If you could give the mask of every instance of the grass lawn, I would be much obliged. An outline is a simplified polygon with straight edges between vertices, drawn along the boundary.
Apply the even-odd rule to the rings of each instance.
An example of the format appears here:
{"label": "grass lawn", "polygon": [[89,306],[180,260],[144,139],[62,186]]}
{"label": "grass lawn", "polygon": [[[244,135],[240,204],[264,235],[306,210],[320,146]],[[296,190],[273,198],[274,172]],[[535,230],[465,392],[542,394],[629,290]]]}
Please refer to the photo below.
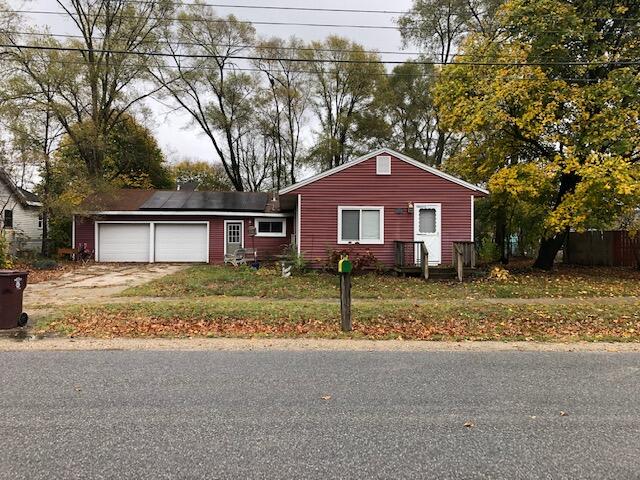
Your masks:
{"label": "grass lawn", "polygon": [[76,336],[109,337],[204,337],[208,336],[263,337],[346,337],[377,339],[397,338],[427,340],[471,340],[608,341],[640,341],[640,303],[613,304],[604,306],[593,303],[561,305],[500,305],[476,300],[462,308],[459,301],[439,301],[418,304],[388,300],[355,302],[353,306],[353,332],[345,335],[339,331],[339,304],[323,302],[282,301],[212,298],[174,301],[70,307],[48,323],[39,326],[39,331],[60,333]]}
{"label": "grass lawn", "polygon": [[[503,280],[484,278],[466,282],[426,282],[417,278],[406,278],[372,274],[353,277],[353,297],[364,299],[414,299],[491,298],[550,298],[640,296],[640,272],[628,269],[602,269],[561,267],[559,271],[549,273],[523,269],[512,272],[509,279]],[[276,270],[262,269],[256,272],[248,268],[239,268],[203,265],[191,267],[178,273],[124,291],[125,296],[176,297],[200,297],[217,295],[291,299],[337,298],[339,294],[339,284],[337,275],[315,272],[295,275],[287,279],[281,277]]]}

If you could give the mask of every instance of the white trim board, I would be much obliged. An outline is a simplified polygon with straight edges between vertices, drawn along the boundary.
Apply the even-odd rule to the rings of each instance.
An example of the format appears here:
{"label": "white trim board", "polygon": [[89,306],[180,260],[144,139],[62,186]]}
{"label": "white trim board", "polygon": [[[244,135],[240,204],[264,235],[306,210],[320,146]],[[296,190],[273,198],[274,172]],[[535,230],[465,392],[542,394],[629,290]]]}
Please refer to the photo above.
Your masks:
{"label": "white trim board", "polygon": [[134,210],[132,211],[96,211],[83,214],[83,216],[100,215],[112,215],[135,216],[206,216],[215,217],[220,216],[243,217],[262,217],[285,218],[292,217],[294,213],[275,213],[253,212],[205,211],[148,211]]}
{"label": "white trim board", "polygon": [[281,195],[289,193],[299,188],[363,162],[382,154],[388,154],[414,166],[451,182],[460,185],[473,191],[488,195],[488,190],[472,184],[415,160],[403,154],[388,148],[381,148],[343,164],[309,178],[280,190],[279,194]]}
{"label": "white trim board", "polygon": [[297,255],[300,256],[301,254],[301,219],[302,215],[301,211],[302,207],[302,198],[301,194],[298,194],[297,197],[296,220],[296,224],[295,228],[296,230],[296,243]]}

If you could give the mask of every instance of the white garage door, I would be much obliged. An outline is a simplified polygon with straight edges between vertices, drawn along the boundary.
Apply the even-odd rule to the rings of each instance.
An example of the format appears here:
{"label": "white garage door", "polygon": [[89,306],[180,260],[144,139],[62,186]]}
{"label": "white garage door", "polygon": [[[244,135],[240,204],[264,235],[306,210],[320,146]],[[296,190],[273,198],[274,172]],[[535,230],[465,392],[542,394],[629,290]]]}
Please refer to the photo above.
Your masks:
{"label": "white garage door", "polygon": [[99,224],[98,239],[98,260],[104,262],[148,262],[150,257],[149,253],[150,224],[115,224]]}
{"label": "white garage door", "polygon": [[155,262],[208,262],[207,241],[207,226],[204,224],[169,224],[155,223]]}

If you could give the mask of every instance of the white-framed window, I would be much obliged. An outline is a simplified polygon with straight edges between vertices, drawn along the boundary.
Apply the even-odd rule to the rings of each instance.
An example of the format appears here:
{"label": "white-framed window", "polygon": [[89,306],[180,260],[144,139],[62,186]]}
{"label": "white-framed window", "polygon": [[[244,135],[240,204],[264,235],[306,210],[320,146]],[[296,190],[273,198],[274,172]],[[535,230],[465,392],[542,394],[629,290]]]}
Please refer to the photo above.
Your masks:
{"label": "white-framed window", "polygon": [[267,237],[286,237],[286,219],[268,218],[256,218],[255,221],[256,232],[256,236]]}
{"label": "white-framed window", "polygon": [[370,206],[340,206],[338,209],[338,244],[349,244],[353,243],[368,244],[384,244],[384,207]]}
{"label": "white-framed window", "polygon": [[38,228],[41,229],[43,228],[43,216],[41,213],[38,217]]}
{"label": "white-framed window", "polygon": [[376,175],[391,175],[391,156],[385,155],[381,155],[376,157]]}

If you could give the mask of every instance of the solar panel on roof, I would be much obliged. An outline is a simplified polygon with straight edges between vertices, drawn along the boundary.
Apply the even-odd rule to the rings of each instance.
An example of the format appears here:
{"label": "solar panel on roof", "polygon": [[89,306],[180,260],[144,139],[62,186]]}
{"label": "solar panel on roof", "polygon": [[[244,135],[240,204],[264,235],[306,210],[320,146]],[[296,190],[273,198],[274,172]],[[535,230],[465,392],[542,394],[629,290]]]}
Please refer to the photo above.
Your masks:
{"label": "solar panel on roof", "polygon": [[159,210],[163,208],[163,206],[170,197],[173,192],[163,191],[158,191],[153,193],[153,195],[145,202],[140,206],[140,209],[148,209]]}
{"label": "solar panel on roof", "polygon": [[220,192],[160,191],[153,194],[140,208],[142,210],[200,210],[223,211],[264,211],[269,197],[268,193],[256,192]]}

